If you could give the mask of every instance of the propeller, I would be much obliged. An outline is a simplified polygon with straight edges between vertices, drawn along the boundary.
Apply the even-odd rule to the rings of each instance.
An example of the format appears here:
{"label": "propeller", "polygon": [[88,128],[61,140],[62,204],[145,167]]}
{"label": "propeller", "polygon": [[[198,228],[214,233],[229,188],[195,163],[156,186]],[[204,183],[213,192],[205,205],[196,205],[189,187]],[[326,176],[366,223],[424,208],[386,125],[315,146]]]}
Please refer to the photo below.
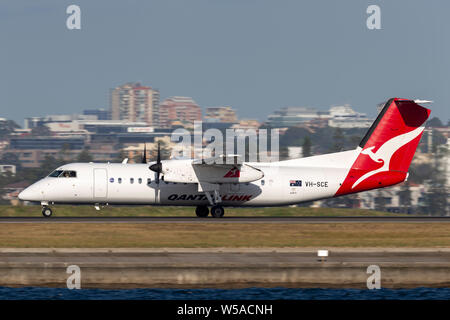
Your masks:
{"label": "propeller", "polygon": [[157,173],[156,178],[155,180],[157,184],[159,184],[160,176],[160,175],[162,171],[161,157],[160,150],[160,142],[158,142],[158,146],[157,159],[156,163],[151,165],[151,166],[148,168],[156,173]]}
{"label": "propeller", "polygon": [[144,144],[144,151],[141,163],[146,164],[147,162],[147,155],[146,148],[146,144]]}

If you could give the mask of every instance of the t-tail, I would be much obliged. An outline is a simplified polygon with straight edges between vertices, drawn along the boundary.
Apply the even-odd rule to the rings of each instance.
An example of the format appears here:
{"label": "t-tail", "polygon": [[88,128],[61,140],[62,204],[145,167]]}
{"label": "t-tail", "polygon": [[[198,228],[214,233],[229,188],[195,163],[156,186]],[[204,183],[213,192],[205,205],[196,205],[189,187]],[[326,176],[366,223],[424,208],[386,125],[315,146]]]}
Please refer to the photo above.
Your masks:
{"label": "t-tail", "polygon": [[425,123],[430,114],[430,110],[419,105],[413,100],[393,98],[386,103],[375,121],[362,140],[358,148],[360,152],[340,187],[334,196],[336,196],[389,186],[405,181],[407,177],[409,167],[424,130]]}

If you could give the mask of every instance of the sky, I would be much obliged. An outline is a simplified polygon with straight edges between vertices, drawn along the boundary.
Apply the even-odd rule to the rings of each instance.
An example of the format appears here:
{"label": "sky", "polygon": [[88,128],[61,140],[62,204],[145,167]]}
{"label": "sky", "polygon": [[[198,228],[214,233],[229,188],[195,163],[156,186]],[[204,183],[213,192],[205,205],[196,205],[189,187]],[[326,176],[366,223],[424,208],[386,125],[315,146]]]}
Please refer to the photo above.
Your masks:
{"label": "sky", "polygon": [[[394,1],[364,0],[327,1],[323,0],[152,0],[148,1],[84,0],[1,0],[0,5],[0,117],[12,119],[22,125],[24,117],[52,114],[75,114],[89,108],[109,108],[109,89],[127,82],[139,81],[160,90],[162,99],[172,96],[190,96],[203,108],[210,106],[229,105],[237,110],[239,117],[263,120],[276,109],[288,106],[310,106],[326,111],[331,105],[350,104],[358,111],[375,118],[377,104],[391,97],[413,98],[433,100],[432,113],[446,123],[450,117],[450,21],[447,17],[450,10],[450,0],[398,0]],[[66,28],[67,8],[71,3],[81,7],[81,30],[70,30]],[[368,5],[379,5],[381,12],[381,30],[369,30],[366,25]]]}

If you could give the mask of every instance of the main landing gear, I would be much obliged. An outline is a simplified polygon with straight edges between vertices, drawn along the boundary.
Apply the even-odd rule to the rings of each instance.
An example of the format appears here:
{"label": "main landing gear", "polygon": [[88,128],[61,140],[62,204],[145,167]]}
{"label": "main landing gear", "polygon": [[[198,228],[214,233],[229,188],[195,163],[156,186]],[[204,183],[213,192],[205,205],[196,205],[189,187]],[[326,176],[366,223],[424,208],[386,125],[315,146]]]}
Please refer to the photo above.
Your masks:
{"label": "main landing gear", "polygon": [[224,215],[224,211],[223,207],[219,205],[214,205],[216,206],[211,207],[211,215],[215,218],[222,218]]}
{"label": "main landing gear", "polygon": [[197,206],[195,211],[198,218],[199,217],[207,217],[209,213],[209,210],[207,206]]}
{"label": "main landing gear", "polygon": [[[213,207],[212,205],[210,212],[211,212],[211,216],[215,218],[220,218],[224,216],[224,209],[222,206],[218,205],[214,205]],[[207,206],[205,205],[201,205],[203,206],[197,206],[195,211],[197,216],[197,217],[201,217],[203,218],[208,216],[209,212],[209,210]]]}
{"label": "main landing gear", "polygon": [[46,206],[43,206],[42,211],[43,216],[47,218],[51,216],[52,215],[52,211],[50,207]]}

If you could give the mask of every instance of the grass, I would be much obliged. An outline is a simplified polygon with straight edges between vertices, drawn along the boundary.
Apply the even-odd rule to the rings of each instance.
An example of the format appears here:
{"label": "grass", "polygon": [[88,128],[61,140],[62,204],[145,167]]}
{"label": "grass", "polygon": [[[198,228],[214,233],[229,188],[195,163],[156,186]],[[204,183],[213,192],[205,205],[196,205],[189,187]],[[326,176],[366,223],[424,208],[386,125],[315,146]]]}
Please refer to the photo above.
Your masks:
{"label": "grass", "polygon": [[[123,207],[115,207],[109,206],[97,212],[93,206],[53,206],[54,216],[80,216],[84,217],[91,216],[191,216],[195,216],[194,207],[169,207],[147,206]],[[397,216],[401,215],[384,212],[371,210],[358,209],[324,208],[294,207],[267,207],[265,208],[226,208],[226,216]],[[40,206],[14,206],[0,205],[0,217],[12,217],[41,216],[41,211]]]}
{"label": "grass", "polygon": [[204,223],[192,224],[187,223],[153,224],[59,224],[13,224],[0,224],[0,246],[22,248],[35,247],[76,248],[129,248],[133,247],[150,248],[172,247],[170,248],[226,247],[381,247],[403,248],[408,247],[450,247],[450,224],[424,223],[376,223],[320,224],[211,224]]}

